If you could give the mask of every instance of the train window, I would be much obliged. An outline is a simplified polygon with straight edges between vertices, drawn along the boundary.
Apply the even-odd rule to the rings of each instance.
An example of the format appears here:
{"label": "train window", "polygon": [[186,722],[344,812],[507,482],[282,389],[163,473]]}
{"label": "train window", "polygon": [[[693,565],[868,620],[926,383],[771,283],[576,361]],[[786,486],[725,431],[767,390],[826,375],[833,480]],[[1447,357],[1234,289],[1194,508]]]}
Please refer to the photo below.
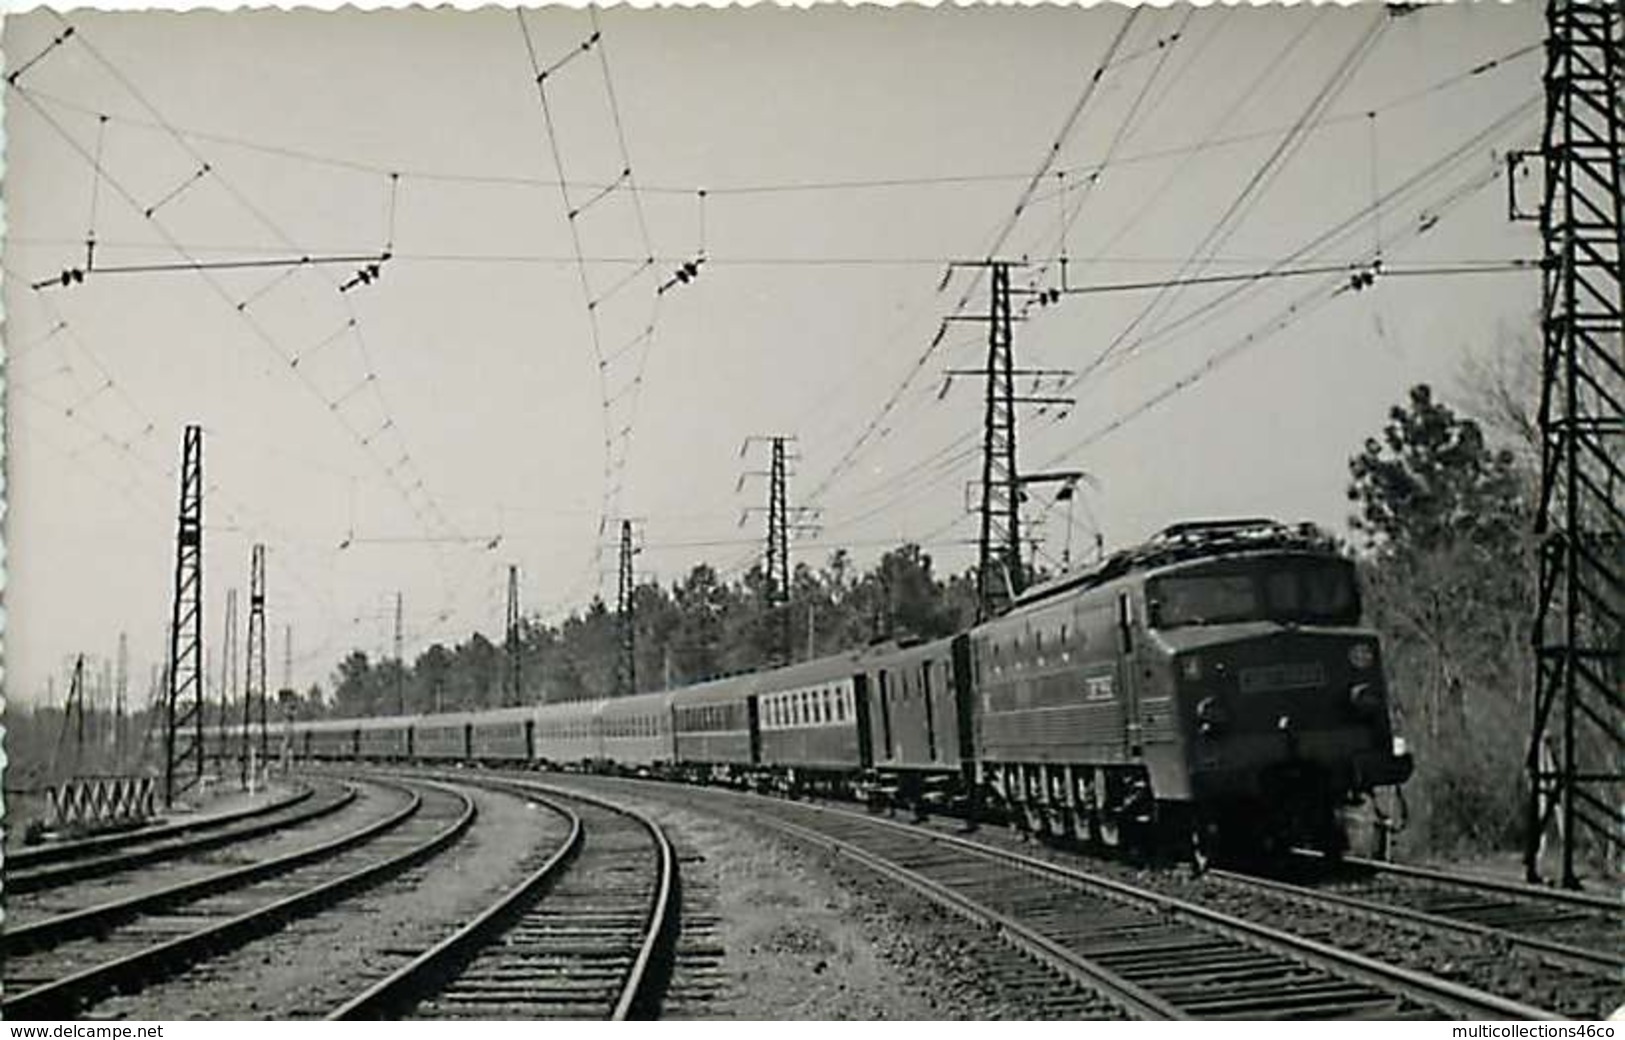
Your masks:
{"label": "train window", "polygon": [[822,692],[822,707],[823,721],[827,723],[834,721],[833,709],[831,703],[830,690],[826,687]]}
{"label": "train window", "polygon": [[837,690],[834,700],[836,722],[844,722],[846,717],[845,702],[845,690]]}

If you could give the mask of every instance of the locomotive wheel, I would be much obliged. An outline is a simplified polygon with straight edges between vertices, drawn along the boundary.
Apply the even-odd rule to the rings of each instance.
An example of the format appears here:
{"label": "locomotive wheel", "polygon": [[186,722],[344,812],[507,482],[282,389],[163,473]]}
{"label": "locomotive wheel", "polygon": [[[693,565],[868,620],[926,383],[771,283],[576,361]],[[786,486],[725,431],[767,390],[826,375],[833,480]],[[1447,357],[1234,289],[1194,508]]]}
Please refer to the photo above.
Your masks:
{"label": "locomotive wheel", "polygon": [[1198,824],[1189,830],[1189,861],[1193,876],[1200,877],[1210,869],[1214,857],[1213,836],[1207,833],[1206,828]]}
{"label": "locomotive wheel", "polygon": [[1123,845],[1123,829],[1119,821],[1112,815],[1105,813],[1100,813],[1096,818],[1093,830],[1095,838],[1102,847],[1109,849],[1120,849]]}

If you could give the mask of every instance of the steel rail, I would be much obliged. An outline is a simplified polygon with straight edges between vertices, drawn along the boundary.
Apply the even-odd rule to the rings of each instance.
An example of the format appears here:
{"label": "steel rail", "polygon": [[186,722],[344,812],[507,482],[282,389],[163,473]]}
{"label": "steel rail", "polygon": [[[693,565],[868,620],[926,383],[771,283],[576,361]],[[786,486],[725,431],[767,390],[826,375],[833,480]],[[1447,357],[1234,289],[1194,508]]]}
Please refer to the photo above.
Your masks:
{"label": "steel rail", "polygon": [[841,839],[768,814],[752,813],[760,821],[813,844],[827,848],[917,892],[925,898],[972,922],[991,926],[1003,941],[1086,989],[1097,992],[1118,1003],[1124,1009],[1140,1019],[1186,1020],[1190,1017],[1173,1004],[1130,981],[1076,953],[1010,917],[966,897],[919,874]]}
{"label": "steel rail", "polygon": [[[1344,857],[1345,864],[1376,872],[1504,894],[1532,900],[1563,904],[1589,909],[1625,914],[1625,897],[1553,888],[1479,875],[1452,873],[1431,868],[1351,857]],[[1324,858],[1318,853],[1308,852],[1302,854]]]}
{"label": "steel rail", "polygon": [[28,869],[7,871],[4,880],[5,889],[14,895],[65,886],[69,884],[214,849],[312,821],[332,814],[353,803],[358,793],[352,788],[348,788],[337,797],[282,816],[258,819],[240,827],[208,830],[198,837],[190,838],[183,836],[143,848],[117,852]]}
{"label": "steel rail", "polygon": [[1384,962],[1314,940],[1207,908],[1178,898],[1135,887],[1119,881],[951,835],[942,834],[890,820],[876,819],[849,811],[814,805],[804,806],[813,812],[843,816],[920,837],[1061,881],[1074,888],[1104,892],[1165,912],[1170,911],[1238,936],[1243,936],[1290,953],[1335,973],[1353,977],[1382,989],[1398,989],[1472,1013],[1505,1019],[1562,1020],[1560,1015],[1471,987]]}
{"label": "steel rail", "polygon": [[[62,1018],[74,1015],[84,1004],[113,989],[128,990],[179,973],[195,961],[238,947],[279,927],[295,917],[316,912],[354,892],[389,879],[444,849],[469,829],[478,814],[473,799],[437,784],[431,785],[462,800],[463,810],[451,825],[401,853],[219,923],[59,979],[0,1002],[0,1013],[12,1020]],[[421,804],[421,795],[414,792],[413,813]]]}
{"label": "steel rail", "polygon": [[1625,968],[1625,957],[1615,952],[1592,949],[1407,907],[1362,898],[1224,870],[1210,870],[1208,876],[1225,883],[1272,893],[1303,903],[1318,903],[1341,907],[1371,917],[1404,920],[1436,930],[1451,931],[1496,943],[1522,947],[1583,964],[1616,972]]}
{"label": "steel rail", "polygon": [[[0,932],[7,955],[14,956],[110,929],[118,924],[176,903],[197,899],[259,881],[339,853],[393,829],[418,812],[422,796],[408,791],[411,797],[407,805],[388,816],[335,839],[276,858],[223,871],[142,894],[59,915]],[[405,792],[398,783],[385,785]]]}
{"label": "steel rail", "polygon": [[9,889],[12,871],[23,868],[31,868],[61,861],[86,857],[128,845],[212,829],[285,809],[310,798],[314,792],[308,787],[303,787],[286,797],[260,805],[185,821],[134,829],[112,834],[17,849],[6,853],[7,885]]}
{"label": "steel rail", "polygon": [[537,802],[564,814],[572,826],[566,839],[543,864],[468,923],[327,1016],[329,1021],[395,1018],[438,988],[439,981],[452,975],[480,949],[508,928],[531,900],[549,889],[564,866],[574,859],[581,847],[584,830],[579,815],[537,798]]}
{"label": "steel rail", "polygon": [[629,968],[609,1017],[613,1021],[655,1017],[659,1004],[659,967],[668,962],[677,938],[680,906],[680,877],[675,852],[663,828],[644,812],[594,795],[525,778],[477,779],[459,776],[461,782],[495,789],[583,802],[634,820],[651,838],[656,852],[657,880],[650,901],[639,949]]}

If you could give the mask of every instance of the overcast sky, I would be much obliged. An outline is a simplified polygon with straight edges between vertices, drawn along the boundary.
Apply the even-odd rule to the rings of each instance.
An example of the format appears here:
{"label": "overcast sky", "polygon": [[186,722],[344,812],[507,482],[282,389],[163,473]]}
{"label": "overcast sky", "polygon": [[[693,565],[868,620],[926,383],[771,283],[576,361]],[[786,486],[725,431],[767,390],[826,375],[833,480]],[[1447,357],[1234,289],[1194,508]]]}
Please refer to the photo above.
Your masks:
{"label": "overcast sky", "polygon": [[[500,629],[508,564],[522,568],[525,607],[552,620],[602,591],[613,599],[614,521],[637,518],[641,572],[666,583],[708,560],[729,575],[759,553],[759,447],[740,457],[748,435],[799,437],[791,502],[822,508],[822,531],[791,551],[818,563],[844,545],[863,561],[904,540],[922,541],[945,574],[972,561],[980,382],[942,374],[985,357],[985,289],[961,273],[939,290],[946,260],[988,255],[1027,259],[1017,284],[1069,288],[1016,328],[1017,364],[1078,372],[1076,408],[1021,414],[1023,469],[1082,468],[1096,480],[1069,517],[1074,556],[1101,530],[1108,547],[1185,518],[1269,514],[1345,527],[1347,459],[1419,381],[1456,386],[1466,358],[1532,339],[1539,277],[1532,271],[1443,275],[1437,269],[1499,263],[1538,254],[1533,228],[1507,221],[1499,155],[1539,137],[1541,9],[1533,3],[1427,9],[1397,19],[1376,8],[50,14],[5,19],[6,68],[31,62],[4,96],[8,457],[6,693],[29,700],[78,652],[109,657],[129,633],[134,691],[159,659],[171,600],[177,466],[185,423],[206,428],[206,638],[215,657],[227,588],[246,586],[250,545],[268,544],[271,683],[281,683],[285,624],[298,685],[326,681],[348,648],[389,652],[394,594],[404,596],[408,652]],[[1346,275],[1300,275],[1152,290],[1122,284],[1369,262],[1379,251],[1387,273],[1362,292],[1333,292]],[[361,260],[329,265],[116,273],[107,268],[389,254],[376,280],[342,291]],[[1044,555],[1058,561],[1069,534],[1068,509],[1036,493],[1027,513]],[[96,267],[81,284],[31,289],[84,263],[93,234]],[[705,256],[697,278],[660,292],[683,261]]]}

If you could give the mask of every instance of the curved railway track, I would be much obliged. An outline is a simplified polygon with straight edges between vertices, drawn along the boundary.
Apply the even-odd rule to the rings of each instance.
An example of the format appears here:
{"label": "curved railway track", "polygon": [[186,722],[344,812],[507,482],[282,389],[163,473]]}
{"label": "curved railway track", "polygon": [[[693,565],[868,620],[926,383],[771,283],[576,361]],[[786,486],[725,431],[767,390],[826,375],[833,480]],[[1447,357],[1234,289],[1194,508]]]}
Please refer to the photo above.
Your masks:
{"label": "curved railway track", "polygon": [[1547,889],[1408,866],[1349,859],[1337,873],[1307,884],[1222,870],[1210,871],[1209,877],[1225,883],[1376,916],[1413,922],[1433,929],[1475,937],[1501,947],[1518,947],[1617,981],[1625,971],[1625,956],[1620,953],[1619,941],[1625,934],[1625,904],[1605,897]]}
{"label": "curved railway track", "polygon": [[[1346,949],[1147,888],[997,846],[849,810],[734,793],[665,786],[687,801],[727,799],[734,809],[764,825],[851,859],[998,933],[1012,945],[1077,986],[1108,997],[1128,1016],[1143,1018],[1556,1018],[1552,1012]],[[1033,994],[1035,1016],[1048,1013],[1041,990]]]}
{"label": "curved railway track", "polygon": [[181,825],[119,835],[124,840],[110,845],[97,842],[73,843],[82,847],[70,850],[50,850],[59,853],[42,863],[8,861],[4,879],[5,891],[11,896],[52,889],[228,846],[313,821],[332,814],[352,804],[357,796],[353,788],[329,787],[319,792],[307,788],[296,796],[212,821],[208,826]]}
{"label": "curved railway track", "polygon": [[0,1010],[7,1019],[69,1018],[112,991],[132,991],[274,930],[294,918],[318,912],[342,898],[387,880],[447,848],[473,824],[476,808],[467,796],[438,784],[371,781],[397,792],[402,804],[386,816],[326,842],[272,859],[222,871],[141,895],[50,918],[6,932],[5,992]]}
{"label": "curved railway track", "polygon": [[663,829],[644,814],[583,793],[524,780],[457,779],[462,782],[518,794],[563,816],[571,825],[567,837],[518,883],[469,923],[330,1015],[332,1019],[393,1018],[566,1018],[619,1020],[655,1016],[677,928],[680,899],[676,856]]}
{"label": "curved railway track", "polygon": [[1454,922],[1465,934],[1490,934],[1499,941],[1613,973],[1616,978],[1625,970],[1625,956],[1620,955],[1620,939],[1625,936],[1625,899],[1598,894],[1535,886],[1505,879],[1348,857],[1317,886],[1353,900],[1373,901],[1430,916],[1433,920]]}
{"label": "curved railway track", "polygon": [[202,832],[285,810],[309,799],[313,793],[310,788],[298,788],[283,797],[261,804],[173,823],[143,827],[74,840],[54,842],[5,851],[8,882],[13,871],[30,870],[50,864],[96,857],[122,848]]}

